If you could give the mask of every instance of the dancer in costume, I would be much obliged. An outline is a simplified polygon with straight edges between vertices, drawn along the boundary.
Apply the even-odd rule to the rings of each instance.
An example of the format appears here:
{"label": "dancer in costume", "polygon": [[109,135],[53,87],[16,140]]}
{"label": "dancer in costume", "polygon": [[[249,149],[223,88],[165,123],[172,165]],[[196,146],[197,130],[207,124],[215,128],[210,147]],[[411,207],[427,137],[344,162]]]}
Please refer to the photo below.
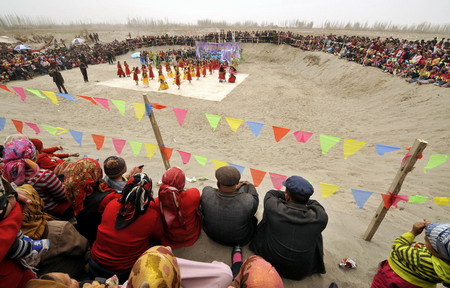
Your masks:
{"label": "dancer in costume", "polygon": [[169,66],[169,69],[167,75],[169,78],[174,78],[174,76],[171,68]]}
{"label": "dancer in costume", "polygon": [[226,82],[226,74],[225,69],[223,65],[221,65],[219,69],[219,82]]}
{"label": "dancer in costume", "polygon": [[148,67],[149,69],[149,77],[152,81],[153,80],[155,76],[154,75],[153,71],[152,66],[150,63]]}
{"label": "dancer in costume", "polygon": [[235,83],[236,79],[237,70],[232,66],[230,66],[229,73],[230,74],[228,80],[229,83]]}
{"label": "dancer in costume", "polygon": [[149,86],[149,81],[147,72],[143,71],[142,74],[142,80],[144,87],[144,88],[148,88]]}
{"label": "dancer in costume", "polygon": [[[140,74],[140,71],[138,67],[134,67],[133,70],[133,80],[135,81],[136,85],[137,86],[138,86],[139,80],[138,74]],[[148,82],[148,79],[147,80]]]}
{"label": "dancer in costume", "polygon": [[206,72],[207,74],[206,70],[206,66],[207,64],[205,60],[202,64],[201,68],[203,77],[206,77]]}
{"label": "dancer in costume", "polygon": [[129,66],[126,61],[124,61],[125,73],[127,77],[130,77],[131,73]]}
{"label": "dancer in costume", "polygon": [[197,64],[195,65],[196,73],[197,80],[199,80],[200,76],[201,76],[200,71],[200,64]]}
{"label": "dancer in costume", "polygon": [[175,74],[175,83],[178,87],[178,91],[180,89],[181,81],[180,77],[181,79],[181,77],[178,67],[176,67]]}
{"label": "dancer in costume", "polygon": [[122,68],[122,64],[121,66],[120,61],[118,61],[117,66],[117,70],[118,68],[117,74],[119,77],[119,78],[123,76],[124,77],[126,77],[124,72]]}

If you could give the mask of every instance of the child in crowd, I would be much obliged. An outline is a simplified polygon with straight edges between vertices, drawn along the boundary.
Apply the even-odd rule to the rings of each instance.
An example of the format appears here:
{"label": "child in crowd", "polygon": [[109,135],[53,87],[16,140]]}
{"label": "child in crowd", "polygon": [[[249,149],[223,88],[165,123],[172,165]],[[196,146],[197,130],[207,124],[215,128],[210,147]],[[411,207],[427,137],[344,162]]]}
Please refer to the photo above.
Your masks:
{"label": "child in crowd", "polygon": [[123,158],[115,156],[111,156],[106,158],[103,164],[105,173],[104,179],[108,186],[114,189],[120,193],[123,189],[127,181],[130,177],[143,171],[143,166],[134,166],[128,175],[124,176],[127,170],[127,166],[125,161]]}

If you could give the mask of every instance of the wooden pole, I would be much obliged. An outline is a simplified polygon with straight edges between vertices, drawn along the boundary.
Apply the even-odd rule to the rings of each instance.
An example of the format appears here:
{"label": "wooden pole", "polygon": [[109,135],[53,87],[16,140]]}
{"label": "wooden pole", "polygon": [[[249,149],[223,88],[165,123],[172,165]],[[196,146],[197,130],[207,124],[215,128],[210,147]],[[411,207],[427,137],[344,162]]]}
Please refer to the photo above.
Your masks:
{"label": "wooden pole", "polygon": [[[404,180],[409,172],[413,169],[416,162],[418,158],[426,147],[428,143],[425,141],[420,139],[416,139],[410,151],[411,155],[412,154],[400,168],[397,173],[388,191],[395,195],[399,193]],[[382,201],[379,206],[376,213],[373,218],[366,231],[363,237],[363,240],[370,241],[380,225],[389,209],[384,208],[384,201]]]}
{"label": "wooden pole", "polygon": [[[149,116],[149,119],[153,129],[159,148],[163,161],[166,170],[170,168],[171,167],[169,161],[166,157],[161,147],[165,147],[159,128],[159,127],[156,121],[153,110],[152,110]],[[150,103],[145,92],[143,96],[145,104],[150,104]]]}

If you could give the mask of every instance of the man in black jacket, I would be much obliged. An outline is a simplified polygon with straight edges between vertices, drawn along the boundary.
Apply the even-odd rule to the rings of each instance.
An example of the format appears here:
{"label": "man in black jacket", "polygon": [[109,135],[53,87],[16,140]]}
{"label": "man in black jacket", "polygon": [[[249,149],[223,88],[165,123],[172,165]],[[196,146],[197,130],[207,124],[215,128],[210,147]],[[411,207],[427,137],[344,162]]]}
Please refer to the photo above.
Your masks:
{"label": "man in black jacket", "polygon": [[68,93],[64,86],[64,81],[63,77],[61,73],[55,69],[51,69],[49,75],[50,76],[53,78],[53,82],[57,85],[58,88],[60,93],[63,93],[62,90],[62,88],[65,94],[69,94]]}

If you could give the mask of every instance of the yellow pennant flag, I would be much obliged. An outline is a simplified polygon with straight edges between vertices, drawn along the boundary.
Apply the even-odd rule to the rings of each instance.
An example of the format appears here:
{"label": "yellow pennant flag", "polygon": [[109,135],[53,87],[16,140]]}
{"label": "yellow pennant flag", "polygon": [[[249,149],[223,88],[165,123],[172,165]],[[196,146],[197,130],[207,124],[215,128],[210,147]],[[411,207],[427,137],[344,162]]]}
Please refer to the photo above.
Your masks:
{"label": "yellow pennant flag", "polygon": [[212,161],[214,165],[216,170],[220,168],[228,165],[228,163],[226,162],[216,160],[212,160]]}
{"label": "yellow pennant flag", "polygon": [[154,155],[158,147],[156,144],[152,144],[144,143],[145,149],[148,157],[151,159]]}
{"label": "yellow pennant flag", "polygon": [[332,195],[333,194],[338,190],[339,190],[340,186],[335,185],[331,184],[327,184],[327,183],[320,182],[320,187],[322,194],[322,198],[325,198]]}
{"label": "yellow pennant flag", "polygon": [[59,105],[58,102],[57,98],[55,93],[50,91],[42,91],[52,102],[53,104],[58,105]]}
{"label": "yellow pennant flag", "polygon": [[243,121],[243,120],[233,118],[225,117],[226,120],[230,127],[233,132],[236,132],[239,127]]}
{"label": "yellow pennant flag", "polygon": [[64,128],[60,127],[55,127],[59,130],[62,130],[58,132],[55,134],[55,136],[60,135],[64,133],[68,132],[68,130]]}
{"label": "yellow pennant flag", "polygon": [[145,113],[145,104],[143,103],[133,103],[136,117],[137,117],[139,121],[141,120]]}
{"label": "yellow pennant flag", "polygon": [[365,142],[354,140],[348,139],[344,139],[344,158],[346,159],[357,152],[367,144],[367,142]]}
{"label": "yellow pennant flag", "polygon": [[435,204],[442,205],[449,205],[450,199],[450,198],[446,197],[435,197],[434,200]]}

